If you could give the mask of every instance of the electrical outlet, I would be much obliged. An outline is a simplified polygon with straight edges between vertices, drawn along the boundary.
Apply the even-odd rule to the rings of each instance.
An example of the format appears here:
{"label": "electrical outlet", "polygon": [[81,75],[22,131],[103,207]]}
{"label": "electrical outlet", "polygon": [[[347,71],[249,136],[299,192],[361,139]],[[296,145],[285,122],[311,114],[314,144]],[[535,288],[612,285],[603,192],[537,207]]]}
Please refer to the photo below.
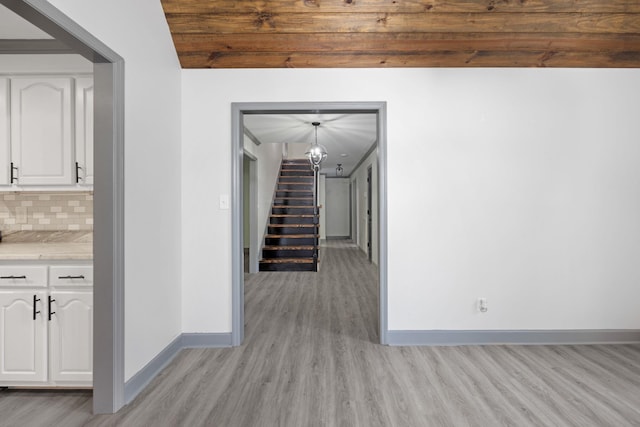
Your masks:
{"label": "electrical outlet", "polygon": [[17,208],[16,206],[16,224],[26,224],[27,222],[27,207],[22,206],[18,206]]}
{"label": "electrical outlet", "polygon": [[225,195],[220,195],[219,200],[219,209],[224,210],[228,210],[230,207],[230,200],[229,195],[223,194]]}
{"label": "electrical outlet", "polygon": [[488,303],[487,298],[481,297],[477,299],[477,308],[479,312],[484,313],[488,311]]}

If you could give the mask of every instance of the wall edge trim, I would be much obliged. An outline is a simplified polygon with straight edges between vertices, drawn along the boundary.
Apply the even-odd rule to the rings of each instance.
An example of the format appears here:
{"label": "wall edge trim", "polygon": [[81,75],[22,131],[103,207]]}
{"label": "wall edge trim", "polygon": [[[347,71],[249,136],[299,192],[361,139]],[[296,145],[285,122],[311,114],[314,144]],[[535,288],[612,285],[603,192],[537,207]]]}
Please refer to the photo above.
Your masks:
{"label": "wall edge trim", "polygon": [[183,333],[178,336],[162,350],[146,365],[125,383],[124,392],[126,405],[136,398],[151,382],[183,349],[192,348],[220,348],[232,346],[232,337],[231,333]]}
{"label": "wall edge trim", "polygon": [[231,333],[184,333],[181,335],[182,339],[182,349],[189,348],[223,348],[233,346]]}
{"label": "wall edge trim", "polygon": [[617,344],[636,343],[640,342],[640,329],[575,329],[573,330],[391,330],[387,331],[388,344],[394,346],[443,346],[466,345],[538,345],[555,344],[559,345],[582,344]]}

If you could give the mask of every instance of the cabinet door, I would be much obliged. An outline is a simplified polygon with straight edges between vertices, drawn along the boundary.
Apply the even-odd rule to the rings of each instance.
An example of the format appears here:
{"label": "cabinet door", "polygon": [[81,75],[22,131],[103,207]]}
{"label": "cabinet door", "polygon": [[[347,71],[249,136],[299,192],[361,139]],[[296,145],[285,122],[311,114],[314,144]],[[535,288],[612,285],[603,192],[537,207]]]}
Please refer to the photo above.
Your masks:
{"label": "cabinet door", "polygon": [[75,164],[72,165],[74,156],[72,143],[71,90],[71,79],[59,77],[46,78],[38,77],[11,78],[11,147],[12,161],[17,168],[18,185],[69,185],[75,183]]}
{"label": "cabinet door", "polygon": [[93,105],[94,91],[93,78],[89,77],[76,78],[76,139],[75,143],[76,147],[76,161],[78,164],[78,183],[82,185],[93,185]]}
{"label": "cabinet door", "polygon": [[51,292],[51,319],[49,323],[49,331],[50,335],[49,346],[51,381],[91,385],[92,377],[93,346],[92,342],[93,326],[93,292],[65,291]]}
{"label": "cabinet door", "polygon": [[45,316],[45,292],[39,291],[35,292],[15,291],[0,291],[0,386],[9,382],[14,385],[17,383],[24,384],[47,381],[47,326]]}
{"label": "cabinet door", "polygon": [[0,78],[0,185],[10,185],[10,165],[11,159],[10,155],[9,112],[9,80],[6,78]]}

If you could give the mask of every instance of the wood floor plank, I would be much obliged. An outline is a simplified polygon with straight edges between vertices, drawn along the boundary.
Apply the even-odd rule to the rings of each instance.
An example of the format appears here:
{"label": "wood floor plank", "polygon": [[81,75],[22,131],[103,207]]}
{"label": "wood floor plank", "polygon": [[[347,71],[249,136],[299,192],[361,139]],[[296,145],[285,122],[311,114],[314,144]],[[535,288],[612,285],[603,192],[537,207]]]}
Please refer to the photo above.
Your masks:
{"label": "wood floor plank", "polygon": [[205,426],[251,427],[256,426],[367,426],[485,426],[640,426],[640,345],[411,347],[390,347],[378,345],[378,271],[358,248],[346,241],[333,241],[321,249],[320,272],[263,272],[245,276],[245,343],[235,348],[183,350],[133,402],[114,415],[91,416],[91,392],[82,391],[65,392],[0,390],[0,427],[77,426],[192,427]]}

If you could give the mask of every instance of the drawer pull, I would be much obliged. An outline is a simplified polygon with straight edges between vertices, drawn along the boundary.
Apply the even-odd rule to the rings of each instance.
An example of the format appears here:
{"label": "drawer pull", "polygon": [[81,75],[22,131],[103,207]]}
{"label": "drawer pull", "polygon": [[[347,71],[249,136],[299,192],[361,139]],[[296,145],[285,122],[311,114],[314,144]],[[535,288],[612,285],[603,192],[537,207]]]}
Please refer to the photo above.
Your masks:
{"label": "drawer pull", "polygon": [[36,303],[41,300],[35,295],[33,297],[33,320],[36,320],[36,315],[40,313],[40,311],[38,310],[36,310]]}
{"label": "drawer pull", "polygon": [[58,276],[58,279],[85,279],[85,276],[83,275],[71,276],[73,275],[69,275],[65,276]]}
{"label": "drawer pull", "polygon": [[13,183],[18,181],[18,175],[14,176],[14,171],[18,172],[18,167],[14,166],[14,164],[12,161],[10,164],[10,184],[14,184]]}
{"label": "drawer pull", "polygon": [[25,279],[28,277],[25,275],[18,276],[12,275],[8,276],[0,276],[0,279],[10,280],[11,279]]}
{"label": "drawer pull", "polygon": [[51,321],[52,319],[52,315],[55,314],[55,311],[52,311],[52,303],[56,301],[55,299],[50,296],[48,298],[48,312],[49,312],[48,316],[48,320]]}

